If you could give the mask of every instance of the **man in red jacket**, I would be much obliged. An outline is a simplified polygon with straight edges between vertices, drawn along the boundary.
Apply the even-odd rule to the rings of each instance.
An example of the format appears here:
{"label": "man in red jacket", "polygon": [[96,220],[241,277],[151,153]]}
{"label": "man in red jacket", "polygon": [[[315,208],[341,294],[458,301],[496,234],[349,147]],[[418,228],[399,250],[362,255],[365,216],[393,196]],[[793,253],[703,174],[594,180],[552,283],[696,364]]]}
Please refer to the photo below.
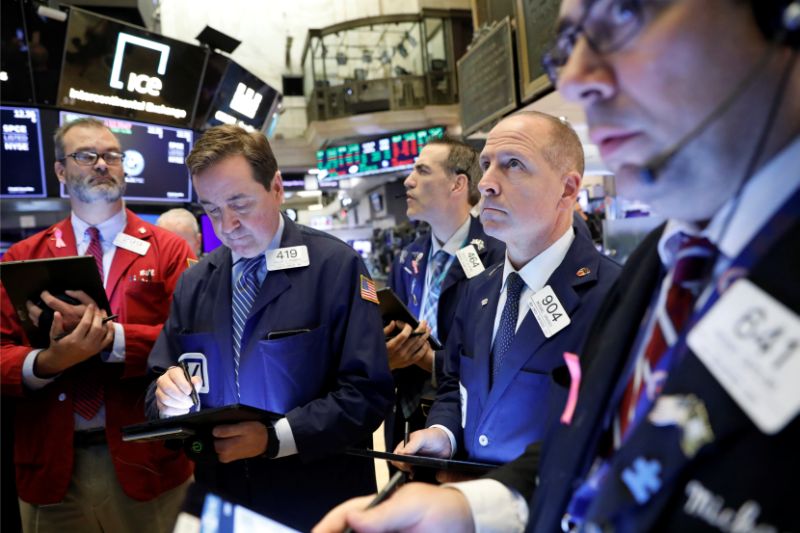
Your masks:
{"label": "man in red jacket", "polygon": [[[123,205],[122,195],[125,187],[122,150],[114,134],[100,121],[84,117],[62,126],[55,134],[57,177],[70,194],[71,216],[10,248],[3,259],[8,261],[93,254],[102,277],[113,314],[119,315],[115,322],[102,323],[105,314],[85,292],[66,291],[81,304],[71,305],[44,291],[42,301],[54,311],[48,346],[41,349],[32,348],[4,288],[0,288],[2,319],[0,323],[2,394],[16,397],[15,438],[16,479],[24,531],[171,531],[192,467],[181,451],[170,451],[160,443],[122,443],[120,427],[143,421],[146,361],[150,350],[167,317],[172,293],[178,278],[195,256],[181,238],[141,220]],[[30,320],[38,324],[42,309],[28,302]]]}

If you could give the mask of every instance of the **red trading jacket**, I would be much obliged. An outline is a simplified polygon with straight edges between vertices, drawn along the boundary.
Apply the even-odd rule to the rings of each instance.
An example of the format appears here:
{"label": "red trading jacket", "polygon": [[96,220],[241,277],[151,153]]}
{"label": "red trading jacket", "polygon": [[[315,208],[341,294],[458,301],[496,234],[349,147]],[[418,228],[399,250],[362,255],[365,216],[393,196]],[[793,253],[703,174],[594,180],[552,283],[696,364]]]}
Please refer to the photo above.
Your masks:
{"label": "red trading jacket", "polygon": [[[125,493],[136,500],[148,500],[184,482],[192,473],[192,466],[181,451],[167,450],[161,442],[143,443],[125,443],[121,441],[120,427],[144,421],[144,397],[148,381],[145,375],[148,355],[168,315],[173,291],[181,274],[195,257],[183,239],[143,221],[128,209],[125,233],[148,242],[152,245],[144,256],[117,247],[108,277],[106,290],[113,313],[118,314],[125,333],[125,363],[102,364],[106,413],[106,436],[118,479]],[[31,349],[5,289],[0,286],[0,370],[2,394],[16,397],[15,446],[14,456],[18,494],[24,501],[35,504],[51,504],[63,500],[70,482],[73,465],[73,434],[74,420],[72,398],[74,373],[68,369],[52,383],[37,391],[29,391],[22,383],[23,361]],[[76,256],[77,252],[71,220],[67,218],[45,230],[12,246],[4,257],[4,261],[42,258]],[[54,233],[59,228],[66,247],[57,248]],[[152,279],[141,282],[140,271],[152,269]],[[134,274],[140,280],[132,281]]]}

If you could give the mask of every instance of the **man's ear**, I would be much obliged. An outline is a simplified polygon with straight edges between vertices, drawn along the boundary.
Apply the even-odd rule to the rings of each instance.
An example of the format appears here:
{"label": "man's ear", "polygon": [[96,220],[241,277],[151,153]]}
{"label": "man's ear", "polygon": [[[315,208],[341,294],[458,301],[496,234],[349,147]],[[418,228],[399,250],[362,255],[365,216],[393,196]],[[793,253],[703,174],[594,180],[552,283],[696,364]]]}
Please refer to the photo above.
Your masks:
{"label": "man's ear", "polygon": [[576,201],[580,188],[582,180],[582,176],[576,171],[571,171],[561,176],[563,190],[561,200],[563,206],[567,207],[571,210],[575,208],[573,206]]}
{"label": "man's ear", "polygon": [[60,161],[55,161],[54,166],[54,170],[58,180],[61,183],[66,183],[66,179],[65,175],[66,169],[64,164]]}
{"label": "man's ear", "polygon": [[468,191],[469,187],[469,178],[466,174],[462,172],[457,174],[452,182],[452,191],[457,192]]}
{"label": "man's ear", "polygon": [[282,181],[282,177],[279,169],[274,175],[272,180],[271,187],[271,192],[278,194],[277,198],[280,204],[282,204],[284,200],[284,190]]}

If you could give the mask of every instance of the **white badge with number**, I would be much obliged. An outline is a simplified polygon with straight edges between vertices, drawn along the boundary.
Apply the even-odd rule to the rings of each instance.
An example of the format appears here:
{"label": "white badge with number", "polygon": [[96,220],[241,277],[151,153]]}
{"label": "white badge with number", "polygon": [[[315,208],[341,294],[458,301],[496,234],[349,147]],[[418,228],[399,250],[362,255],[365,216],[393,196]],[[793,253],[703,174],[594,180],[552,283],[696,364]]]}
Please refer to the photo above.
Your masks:
{"label": "white badge with number", "polygon": [[143,240],[121,232],[119,232],[113,242],[115,246],[125,249],[143,256],[146,255],[151,245],[149,242]]}
{"label": "white badge with number", "polygon": [[570,318],[559,301],[551,287],[547,285],[537,292],[530,298],[529,305],[534,315],[546,338],[549,338],[568,326],[571,322]]}
{"label": "white badge with number", "polygon": [[274,271],[308,266],[310,263],[308,254],[308,250],[306,245],[280,248],[266,252],[267,267],[268,271]]}
{"label": "white badge with number", "polygon": [[689,346],[708,369],[760,430],[767,434],[776,434],[800,412],[800,389],[796,380],[800,373],[800,316],[747,279],[741,279],[733,284],[690,332],[687,339]]}
{"label": "white badge with number", "polygon": [[470,279],[478,275],[483,272],[485,268],[474,245],[470,244],[460,249],[455,253],[468,279]]}

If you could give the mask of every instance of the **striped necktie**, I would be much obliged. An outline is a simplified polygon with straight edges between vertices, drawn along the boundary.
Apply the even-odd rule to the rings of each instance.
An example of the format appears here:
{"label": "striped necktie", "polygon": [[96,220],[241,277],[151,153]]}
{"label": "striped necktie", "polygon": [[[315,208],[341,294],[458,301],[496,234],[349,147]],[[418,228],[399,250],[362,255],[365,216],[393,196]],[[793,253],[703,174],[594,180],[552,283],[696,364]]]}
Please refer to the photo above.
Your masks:
{"label": "striped necktie", "polygon": [[506,283],[506,299],[495,338],[492,350],[492,385],[496,378],[502,367],[503,360],[511,345],[515,335],[519,312],[519,302],[522,290],[526,284],[517,272],[513,272],[509,274]]}
{"label": "striped necktie", "polygon": [[239,277],[235,285],[232,297],[232,324],[233,334],[234,368],[237,392],[239,397],[239,369],[243,336],[248,316],[259,290],[258,273],[265,261],[264,253],[252,258],[243,259],[243,266]]}
{"label": "striped necktie", "polygon": [[446,273],[445,267],[450,256],[446,251],[440,249],[432,257],[432,263],[431,280],[421,318],[426,321],[431,329],[431,335],[438,340],[438,304],[440,297],[442,284]]}
{"label": "striped necktie", "polygon": [[[82,366],[83,370],[76,378],[73,384],[73,411],[86,420],[90,420],[95,417],[103,403],[104,394],[97,361],[90,360]],[[91,239],[86,254],[94,257],[99,273],[101,281],[104,280],[103,259],[103,252],[98,228],[91,226],[85,231]]]}
{"label": "striped necktie", "polygon": [[660,360],[676,342],[689,318],[716,256],[716,247],[708,239],[691,236],[681,233],[676,259],[664,305],[656,309],[654,325],[649,338],[645,344],[643,359],[632,374],[625,391],[619,411],[620,435],[624,436],[626,432],[633,424],[638,403],[644,394],[651,404],[659,393],[667,376],[665,371],[656,370]]}

